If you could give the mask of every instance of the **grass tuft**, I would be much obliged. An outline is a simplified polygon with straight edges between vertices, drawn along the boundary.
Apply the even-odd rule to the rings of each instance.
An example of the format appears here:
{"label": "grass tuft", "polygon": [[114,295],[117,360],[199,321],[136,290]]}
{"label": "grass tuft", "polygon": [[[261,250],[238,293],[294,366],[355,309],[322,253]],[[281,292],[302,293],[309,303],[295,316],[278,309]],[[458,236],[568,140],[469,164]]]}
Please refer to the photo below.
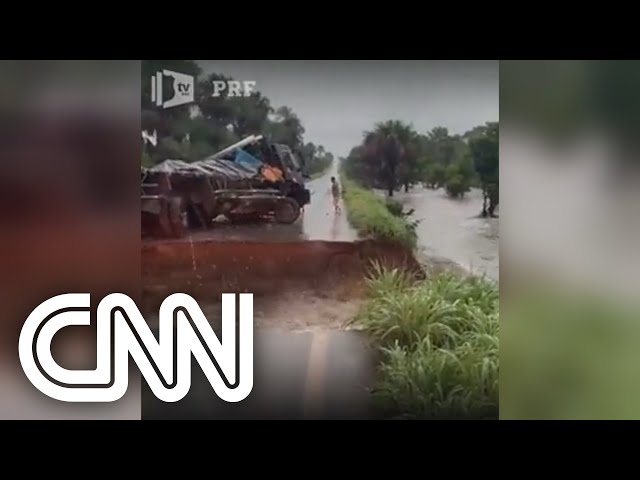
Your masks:
{"label": "grass tuft", "polygon": [[368,280],[369,298],[354,321],[356,325],[369,333],[376,341],[382,355],[377,387],[374,393],[376,402],[385,414],[394,417],[427,418],[498,418],[499,313],[499,297],[497,285],[485,278],[471,277],[458,277],[449,273],[443,273],[426,280],[416,281],[402,271],[375,266]]}

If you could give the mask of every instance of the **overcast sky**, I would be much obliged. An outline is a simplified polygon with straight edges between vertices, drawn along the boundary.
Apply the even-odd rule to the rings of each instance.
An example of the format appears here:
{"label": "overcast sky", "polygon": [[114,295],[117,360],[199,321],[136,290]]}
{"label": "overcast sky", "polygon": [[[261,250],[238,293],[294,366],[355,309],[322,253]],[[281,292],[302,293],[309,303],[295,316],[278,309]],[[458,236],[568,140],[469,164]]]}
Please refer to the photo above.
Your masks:
{"label": "overcast sky", "polygon": [[499,119],[499,61],[403,61],[395,60],[381,61],[341,60],[321,61],[303,60],[295,61],[197,60],[206,73],[221,73],[242,81],[255,81],[257,89],[270,99],[275,108],[284,105],[291,107],[301,119],[306,130],[305,141],[323,145],[336,156],[346,156],[351,148],[360,142],[364,131],[370,129],[378,121],[397,119],[412,123],[418,131],[425,132],[437,126],[447,127],[451,133],[463,133],[475,126]]}

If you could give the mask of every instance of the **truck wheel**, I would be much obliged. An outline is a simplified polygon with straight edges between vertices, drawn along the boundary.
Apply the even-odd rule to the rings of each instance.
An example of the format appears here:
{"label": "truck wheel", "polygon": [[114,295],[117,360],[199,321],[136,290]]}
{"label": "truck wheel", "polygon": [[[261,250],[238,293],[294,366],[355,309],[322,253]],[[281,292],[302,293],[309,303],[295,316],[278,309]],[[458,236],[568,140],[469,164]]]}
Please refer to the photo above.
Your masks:
{"label": "truck wheel", "polygon": [[300,208],[298,203],[294,200],[290,198],[286,198],[278,201],[275,208],[275,218],[278,223],[286,224],[290,224],[295,222],[300,215]]}

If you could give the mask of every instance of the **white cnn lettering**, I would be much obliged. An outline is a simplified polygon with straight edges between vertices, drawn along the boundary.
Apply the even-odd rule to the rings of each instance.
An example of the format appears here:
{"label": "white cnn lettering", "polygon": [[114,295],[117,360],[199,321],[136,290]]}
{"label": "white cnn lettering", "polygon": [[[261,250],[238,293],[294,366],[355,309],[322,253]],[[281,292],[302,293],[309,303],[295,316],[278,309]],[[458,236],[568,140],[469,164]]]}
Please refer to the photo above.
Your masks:
{"label": "white cnn lettering", "polygon": [[[42,303],[28,317],[22,329],[19,341],[19,355],[23,370],[34,386],[49,397],[66,402],[113,402],[123,397],[128,387],[128,359],[130,354],[154,394],[162,401],[173,402],[181,400],[191,388],[191,355],[195,358],[217,395],[226,402],[240,402],[249,395],[253,387],[253,294],[239,294],[238,334],[236,332],[236,294],[222,294],[222,342],[216,335],[196,301],[188,295],[179,293],[167,297],[161,305],[159,315],[159,341],[153,334],[134,301],[124,294],[114,293],[104,298],[97,307],[97,361],[95,370],[71,370],[63,368],[52,358],[51,343],[56,333],[65,326],[90,326],[90,295],[85,293],[59,295]],[[111,372],[112,356],[112,334],[114,371]]]}

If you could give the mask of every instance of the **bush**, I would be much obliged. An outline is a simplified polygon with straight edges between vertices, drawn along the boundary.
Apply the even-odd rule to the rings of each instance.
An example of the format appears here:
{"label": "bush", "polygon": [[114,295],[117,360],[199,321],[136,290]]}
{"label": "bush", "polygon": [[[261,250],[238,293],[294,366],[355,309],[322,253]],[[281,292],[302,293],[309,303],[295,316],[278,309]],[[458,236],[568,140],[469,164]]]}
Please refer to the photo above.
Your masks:
{"label": "bush", "polygon": [[497,286],[491,281],[479,277],[460,278],[448,273],[441,274],[430,279],[416,282],[400,271],[377,268],[368,280],[369,298],[354,321],[375,339],[382,355],[382,363],[374,396],[377,404],[384,414],[393,417],[432,418],[498,418],[499,312],[499,298]]}
{"label": "bush", "polygon": [[360,187],[343,176],[342,180],[344,201],[346,205],[348,220],[361,236],[370,236],[382,240],[401,244],[409,248],[414,248],[417,240],[415,229],[415,223],[409,223],[404,216],[397,216],[390,211],[384,198],[372,191]]}
{"label": "bush", "polygon": [[404,211],[403,205],[398,201],[391,198],[386,198],[385,203],[387,208],[392,215],[399,217],[403,217],[405,212]]}
{"label": "bush", "polygon": [[469,191],[476,176],[473,167],[472,159],[467,155],[448,166],[446,170],[446,178],[444,182],[445,189],[450,196],[455,198],[462,197]]}
{"label": "bush", "polygon": [[446,170],[444,166],[440,164],[434,163],[429,163],[424,167],[423,178],[423,182],[427,187],[432,189],[439,188],[443,186],[446,180]]}
{"label": "bush", "polygon": [[469,191],[471,186],[470,182],[466,180],[460,175],[456,174],[447,179],[445,184],[445,188],[448,195],[454,198],[458,198],[463,197],[465,193]]}

